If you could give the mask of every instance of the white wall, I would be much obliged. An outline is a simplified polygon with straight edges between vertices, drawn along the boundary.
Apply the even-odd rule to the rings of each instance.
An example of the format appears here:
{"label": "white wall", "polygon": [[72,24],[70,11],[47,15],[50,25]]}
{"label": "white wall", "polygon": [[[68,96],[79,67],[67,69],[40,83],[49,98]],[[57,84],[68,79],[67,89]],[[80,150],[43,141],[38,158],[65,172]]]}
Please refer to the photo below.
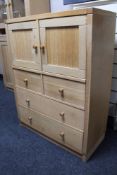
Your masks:
{"label": "white wall", "polygon": [[117,4],[113,4],[109,5],[111,4],[107,5],[100,6],[96,7],[99,8],[107,10],[112,11],[116,13],[117,13]]}
{"label": "white wall", "polygon": [[50,0],[51,4],[51,12],[56,12],[68,10],[72,9],[72,5],[65,5],[63,4],[63,0]]}
{"label": "white wall", "polygon": [[[50,0],[51,4],[51,11],[54,12],[63,11],[73,9],[73,5],[65,5],[63,4],[63,0]],[[112,4],[100,6],[94,6],[94,7],[103,9],[112,11],[117,13],[117,2],[116,4]],[[86,8],[85,5],[84,8]]]}

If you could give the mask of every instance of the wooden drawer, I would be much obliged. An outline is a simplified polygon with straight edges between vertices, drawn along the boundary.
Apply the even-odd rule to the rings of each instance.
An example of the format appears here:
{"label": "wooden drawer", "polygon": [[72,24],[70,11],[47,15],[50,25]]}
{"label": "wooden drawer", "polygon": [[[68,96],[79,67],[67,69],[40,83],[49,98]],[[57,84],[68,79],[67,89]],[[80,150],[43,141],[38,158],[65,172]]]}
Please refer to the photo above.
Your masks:
{"label": "wooden drawer", "polygon": [[83,136],[83,132],[79,132],[65,125],[51,119],[39,113],[35,112],[31,110],[28,111],[27,109],[20,107],[19,108],[19,113],[21,121],[31,127],[45,135],[62,144],[80,153],[82,153],[82,146]]}
{"label": "wooden drawer", "polygon": [[16,86],[18,86],[29,89],[36,92],[40,92],[43,93],[43,88],[42,79],[42,75],[38,74],[32,73],[27,72],[18,70],[14,70],[14,74]]}
{"label": "wooden drawer", "polygon": [[44,91],[46,95],[54,98],[57,99],[61,100],[61,101],[69,103],[73,105],[78,106],[82,108],[85,108],[85,84],[77,82],[70,81],[68,80],[64,80],[59,78],[55,78],[47,76],[45,76],[43,77],[44,81]]}
{"label": "wooden drawer", "polygon": [[20,88],[16,88],[17,101],[19,105],[26,107],[27,107],[34,110],[34,111],[38,111],[38,112],[43,114],[53,119],[70,126],[76,129],[80,130],[84,130],[84,116],[85,112],[76,108],[74,108],[70,106],[57,102],[46,97],[41,95],[37,95],[36,93],[32,93],[28,90]]}

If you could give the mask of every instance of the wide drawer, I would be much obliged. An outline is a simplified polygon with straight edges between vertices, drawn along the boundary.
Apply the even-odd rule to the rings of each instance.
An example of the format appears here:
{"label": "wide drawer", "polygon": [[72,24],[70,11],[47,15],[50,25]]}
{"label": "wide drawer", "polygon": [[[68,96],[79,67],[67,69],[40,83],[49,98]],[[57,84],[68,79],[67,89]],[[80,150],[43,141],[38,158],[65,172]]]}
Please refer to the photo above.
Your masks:
{"label": "wide drawer", "polygon": [[51,77],[47,76],[43,76],[44,88],[44,93],[48,96],[52,97],[56,99],[58,99],[64,102],[69,103],[73,105],[78,106],[82,108],[85,108],[85,84],[83,83],[81,83],[73,81],[66,80],[58,78]]}
{"label": "wide drawer", "polygon": [[70,106],[63,104],[59,102],[57,102],[44,96],[34,93],[33,93],[30,91],[22,88],[18,88],[17,86],[16,91],[17,101],[19,105],[21,105],[30,109],[32,109],[47,116],[51,118],[67,125],[69,125],[74,128],[80,130],[84,130],[84,116],[85,112],[76,108],[74,108]]}
{"label": "wide drawer", "polygon": [[18,109],[21,121],[31,127],[45,135],[62,144],[80,153],[82,153],[82,148],[83,136],[83,132],[79,132],[69,127],[64,125],[45,116],[39,113],[35,112],[31,110],[26,109],[21,107],[18,107]]}
{"label": "wide drawer", "polygon": [[18,86],[29,89],[36,92],[43,93],[43,86],[42,79],[42,75],[33,73],[25,72],[27,71],[14,70],[15,83],[17,87]]}

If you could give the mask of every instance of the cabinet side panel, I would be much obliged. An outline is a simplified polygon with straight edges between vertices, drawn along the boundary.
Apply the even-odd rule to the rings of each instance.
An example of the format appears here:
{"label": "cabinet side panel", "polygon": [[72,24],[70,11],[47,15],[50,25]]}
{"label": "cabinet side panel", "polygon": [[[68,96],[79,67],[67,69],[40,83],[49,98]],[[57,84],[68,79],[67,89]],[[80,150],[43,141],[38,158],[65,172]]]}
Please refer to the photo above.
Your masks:
{"label": "cabinet side panel", "polygon": [[[112,67],[114,52],[114,39],[115,23],[115,19],[116,18],[103,15],[96,15],[96,14],[92,16],[92,24],[89,24],[89,26],[92,25],[92,33],[90,41],[92,41],[92,45],[91,46],[87,45],[87,52],[89,46],[90,50],[89,51],[90,53],[87,58],[87,92],[89,96],[87,101],[86,102],[87,109],[86,110],[86,118],[87,122],[85,122],[86,127],[87,131],[85,132],[84,141],[84,150],[86,157],[92,153],[99,143],[99,142],[104,135],[105,134],[107,121],[109,105],[110,92],[111,88],[112,72]],[[89,63],[91,60],[91,64]],[[92,58],[89,57],[92,56]]]}

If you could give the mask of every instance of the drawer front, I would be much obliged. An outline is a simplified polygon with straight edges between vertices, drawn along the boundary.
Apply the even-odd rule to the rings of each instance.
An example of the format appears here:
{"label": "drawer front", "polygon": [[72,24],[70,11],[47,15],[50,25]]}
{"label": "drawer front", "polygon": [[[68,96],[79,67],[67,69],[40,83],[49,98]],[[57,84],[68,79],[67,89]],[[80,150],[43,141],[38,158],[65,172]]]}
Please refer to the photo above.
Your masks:
{"label": "drawer front", "polygon": [[42,75],[31,73],[23,71],[18,70],[14,70],[15,83],[17,87],[18,86],[29,89],[33,91],[43,93],[43,86],[42,79]]}
{"label": "drawer front", "polygon": [[24,108],[20,107],[19,108],[19,113],[21,121],[31,127],[35,129],[45,135],[70,148],[80,153],[82,153],[82,146],[83,136],[83,132],[79,132],[71,128],[60,123],[49,118],[44,116],[44,115],[38,113],[31,110],[28,113],[28,110]]}
{"label": "drawer front", "polygon": [[71,81],[67,80],[64,80],[59,78],[55,78],[47,76],[45,76],[43,77],[44,81],[44,91],[46,95],[54,98],[57,99],[61,100],[61,101],[69,103],[73,105],[78,106],[82,108],[86,107],[85,106],[85,84]]}
{"label": "drawer front", "polygon": [[23,106],[27,108],[32,109],[49,117],[60,122],[70,126],[76,129],[80,130],[84,130],[84,116],[85,112],[83,111],[72,107],[55,101],[48,98],[44,96],[38,95],[35,93],[31,93],[30,91],[20,88],[16,88],[17,101],[19,105]]}

